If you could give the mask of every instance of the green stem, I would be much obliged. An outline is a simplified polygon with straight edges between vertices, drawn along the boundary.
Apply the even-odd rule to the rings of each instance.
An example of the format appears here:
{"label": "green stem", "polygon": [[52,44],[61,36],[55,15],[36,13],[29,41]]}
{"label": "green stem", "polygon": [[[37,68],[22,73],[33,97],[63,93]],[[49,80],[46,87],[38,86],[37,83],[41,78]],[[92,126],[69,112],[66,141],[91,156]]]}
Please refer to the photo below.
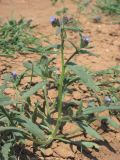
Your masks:
{"label": "green stem", "polygon": [[19,94],[20,96],[18,86],[17,87],[15,83],[13,87],[14,88],[16,92],[15,93],[16,104],[16,108],[19,109],[20,109],[18,106],[19,98]]}
{"label": "green stem", "polygon": [[63,95],[62,97],[63,91],[63,84],[65,71],[64,58],[64,26],[62,26],[61,31],[61,59],[62,69],[59,81],[58,94],[58,117],[55,129],[53,133],[53,137],[54,139],[56,135],[59,128],[61,124],[62,109],[62,103]]}
{"label": "green stem", "polygon": [[50,115],[50,111],[49,104],[47,96],[47,89],[45,85],[44,90],[45,103],[46,102],[47,115]]}
{"label": "green stem", "polygon": [[66,66],[67,64],[77,53],[77,51],[75,51],[67,60],[65,64]]}
{"label": "green stem", "polygon": [[33,62],[32,64],[32,70],[30,80],[30,88],[32,84],[33,72]]}

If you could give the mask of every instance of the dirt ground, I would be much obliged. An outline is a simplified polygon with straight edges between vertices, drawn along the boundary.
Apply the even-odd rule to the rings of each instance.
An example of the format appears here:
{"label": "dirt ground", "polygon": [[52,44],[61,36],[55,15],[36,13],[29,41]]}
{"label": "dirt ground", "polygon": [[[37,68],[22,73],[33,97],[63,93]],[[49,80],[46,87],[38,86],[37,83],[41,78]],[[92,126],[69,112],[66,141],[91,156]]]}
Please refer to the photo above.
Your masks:
{"label": "dirt ground", "polygon": [[[90,50],[99,55],[99,57],[82,56],[76,59],[77,63],[85,65],[89,69],[97,71],[98,70],[102,70],[116,65],[120,65],[120,25],[111,23],[109,17],[105,17],[102,15],[101,23],[93,23],[88,15],[80,14],[79,19],[82,27],[84,27],[84,34],[91,36],[91,46],[95,46]],[[43,33],[48,34],[53,33],[53,30],[49,23],[50,16],[54,15],[55,11],[62,6],[59,2],[56,6],[52,6],[50,0],[0,0],[0,16],[2,21],[5,21],[10,18],[17,18],[24,17],[28,19],[32,19],[35,24],[38,24],[38,30]],[[109,132],[102,134],[106,141],[103,144],[101,141],[101,147],[99,151],[92,151],[86,152],[82,154],[75,148],[71,150],[70,146],[62,143],[58,143],[57,145],[52,148],[48,150],[48,158],[45,160],[60,160],[64,159],[86,160],[120,160],[120,136],[119,132]],[[22,63],[29,59],[36,60],[40,57],[36,54],[32,55],[33,54],[27,55],[18,55],[14,59],[2,57],[0,57],[0,78],[4,70],[7,72],[9,72],[16,70],[18,73],[24,70]],[[72,4],[70,0],[66,0],[66,2],[64,5],[68,7],[71,14],[76,14],[76,7]],[[43,160],[39,156],[39,160]],[[68,158],[70,154],[70,158]]]}

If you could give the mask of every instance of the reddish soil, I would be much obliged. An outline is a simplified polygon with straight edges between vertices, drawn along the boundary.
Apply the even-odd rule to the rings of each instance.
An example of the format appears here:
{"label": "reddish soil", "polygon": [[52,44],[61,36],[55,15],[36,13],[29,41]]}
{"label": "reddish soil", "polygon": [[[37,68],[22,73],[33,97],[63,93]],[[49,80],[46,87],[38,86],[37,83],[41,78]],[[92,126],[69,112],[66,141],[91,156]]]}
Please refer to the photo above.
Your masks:
{"label": "reddish soil", "polygon": [[[95,46],[90,50],[99,55],[99,57],[87,56],[81,56],[75,59],[77,63],[82,64],[92,70],[102,70],[120,64],[120,25],[111,23],[110,18],[102,16],[101,23],[94,23],[90,20],[88,16],[81,14],[79,18],[82,27],[84,27],[84,34],[91,36],[91,46]],[[38,31],[44,33],[48,35],[53,33],[54,29],[50,26],[49,21],[50,16],[54,15],[55,11],[62,6],[59,2],[56,6],[52,6],[50,0],[11,0],[0,0],[0,16],[3,22],[10,18],[17,18],[24,17],[28,19],[32,19],[35,24],[38,24]],[[47,156],[46,160],[64,160],[62,159],[68,160],[72,159],[79,160],[120,160],[120,136],[119,132],[110,132],[102,134],[105,139],[104,143],[101,142],[101,147],[99,151],[90,151],[83,154],[75,147],[71,150],[70,146],[66,144],[60,143],[62,142],[56,144],[50,148],[46,151],[48,158]],[[24,68],[22,65],[23,61],[30,59],[32,60],[36,60],[40,57],[37,54],[21,55],[18,54],[15,59],[0,57],[0,77],[3,73],[10,72],[16,70],[18,73],[24,70]],[[70,9],[69,12],[71,15],[76,13],[76,7],[72,4],[70,0],[66,0],[65,6],[66,6]],[[40,158],[37,159],[42,160],[38,151],[37,153]],[[68,52],[69,55],[69,49]]]}

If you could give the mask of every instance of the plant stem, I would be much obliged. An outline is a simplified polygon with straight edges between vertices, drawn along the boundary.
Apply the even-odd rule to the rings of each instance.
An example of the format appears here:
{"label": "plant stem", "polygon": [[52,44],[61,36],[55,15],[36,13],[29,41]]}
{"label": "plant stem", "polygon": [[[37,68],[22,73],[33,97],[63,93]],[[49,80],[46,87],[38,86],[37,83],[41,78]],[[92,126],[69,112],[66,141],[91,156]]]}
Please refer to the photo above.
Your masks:
{"label": "plant stem", "polygon": [[32,68],[30,80],[30,88],[32,84],[33,72],[33,63],[30,64],[32,64]]}
{"label": "plant stem", "polygon": [[64,58],[64,27],[62,24],[61,31],[61,66],[62,64],[61,69],[62,69],[59,81],[58,92],[58,117],[55,129],[53,133],[53,139],[55,137],[59,128],[61,124],[62,109],[62,103],[63,95],[62,97],[63,91],[63,84],[65,71]]}
{"label": "plant stem", "polygon": [[66,65],[77,53],[77,51],[75,51],[67,60],[65,64]]}
{"label": "plant stem", "polygon": [[47,89],[45,84],[44,91],[44,95],[46,104],[47,114],[48,115],[50,115],[50,111],[49,104],[47,96]]}

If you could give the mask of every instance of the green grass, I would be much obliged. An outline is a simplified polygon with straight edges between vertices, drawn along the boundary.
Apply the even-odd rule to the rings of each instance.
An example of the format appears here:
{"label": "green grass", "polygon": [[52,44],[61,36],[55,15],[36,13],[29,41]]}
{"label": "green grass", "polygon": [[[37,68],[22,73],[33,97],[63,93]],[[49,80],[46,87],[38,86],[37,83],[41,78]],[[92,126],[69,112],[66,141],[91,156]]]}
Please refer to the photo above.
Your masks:
{"label": "green grass", "polygon": [[26,53],[33,52],[37,47],[39,43],[39,39],[34,36],[34,31],[32,30],[36,27],[32,25],[31,24],[31,20],[27,21],[23,18],[19,20],[10,20],[6,22],[0,26],[0,55],[8,56],[12,56],[16,53]]}
{"label": "green grass", "polygon": [[90,15],[94,17],[97,15],[101,15],[102,14],[111,16],[112,23],[115,24],[120,24],[120,0],[96,0],[94,4],[91,0],[71,0],[77,7],[77,15],[79,12],[79,16],[82,12],[83,13],[87,16]]}
{"label": "green grass", "polygon": [[120,0],[98,0],[96,1],[97,3],[97,7],[101,9],[103,13],[109,14],[112,15],[120,15]]}

